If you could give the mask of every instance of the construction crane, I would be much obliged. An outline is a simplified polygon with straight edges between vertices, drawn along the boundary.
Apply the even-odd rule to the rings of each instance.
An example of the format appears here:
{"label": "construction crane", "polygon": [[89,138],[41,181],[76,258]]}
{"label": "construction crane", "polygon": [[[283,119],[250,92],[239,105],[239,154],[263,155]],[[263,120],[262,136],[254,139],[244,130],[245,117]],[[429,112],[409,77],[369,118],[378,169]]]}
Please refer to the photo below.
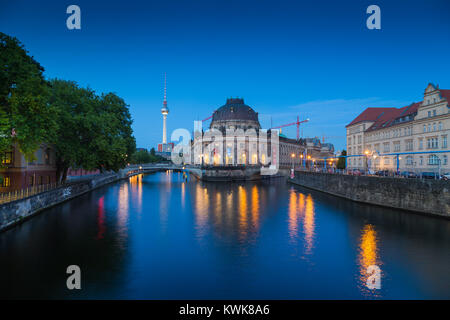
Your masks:
{"label": "construction crane", "polygon": [[297,140],[301,139],[300,138],[299,130],[300,126],[301,123],[305,123],[309,121],[310,120],[309,118],[305,120],[300,121],[299,118],[299,116],[297,116],[297,121],[290,123],[274,127],[270,128],[271,129],[282,129],[280,128],[296,125],[297,133]]}
{"label": "construction crane", "polygon": [[214,112],[208,117],[202,120],[202,122],[204,122],[210,120],[213,116],[216,111],[215,109]]}

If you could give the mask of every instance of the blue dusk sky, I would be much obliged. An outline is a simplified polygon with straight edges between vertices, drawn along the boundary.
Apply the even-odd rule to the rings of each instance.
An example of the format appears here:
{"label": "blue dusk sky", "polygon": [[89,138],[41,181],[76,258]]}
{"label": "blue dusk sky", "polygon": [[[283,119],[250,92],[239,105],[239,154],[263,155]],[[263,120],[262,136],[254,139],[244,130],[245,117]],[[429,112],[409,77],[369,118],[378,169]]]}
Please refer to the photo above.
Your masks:
{"label": "blue dusk sky", "polygon": [[[339,150],[345,146],[345,126],[367,107],[401,107],[421,99],[426,86],[430,81],[450,90],[450,1],[378,1],[264,1],[219,1],[213,0],[165,1],[95,1],[91,0],[49,1],[0,0],[0,31],[18,38],[30,53],[44,66],[46,77],[73,80],[98,92],[116,92],[129,104],[134,121],[133,127],[138,147],[153,148],[162,138],[162,118],[160,112],[163,96],[163,74],[167,71],[169,116],[168,121],[168,135],[176,128],[192,129],[194,120],[206,118],[230,97],[241,97],[259,113],[263,128],[281,124],[295,121],[296,115],[312,120],[303,126],[303,136],[326,136]],[[66,26],[66,7],[76,3],[81,9],[81,30],[68,30]],[[381,30],[369,30],[366,26],[366,8],[373,3],[381,7]],[[295,138],[295,126],[282,132]]]}

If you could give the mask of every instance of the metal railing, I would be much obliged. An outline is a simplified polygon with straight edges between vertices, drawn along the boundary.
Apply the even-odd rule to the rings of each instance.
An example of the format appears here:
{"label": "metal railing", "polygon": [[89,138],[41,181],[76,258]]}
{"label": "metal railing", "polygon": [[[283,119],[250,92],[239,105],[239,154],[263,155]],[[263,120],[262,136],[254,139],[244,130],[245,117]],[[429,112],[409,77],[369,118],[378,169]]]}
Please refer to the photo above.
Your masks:
{"label": "metal railing", "polygon": [[62,183],[54,183],[38,185],[16,190],[5,192],[0,193],[0,204],[2,204],[26,198],[31,196],[58,188],[65,184]]}

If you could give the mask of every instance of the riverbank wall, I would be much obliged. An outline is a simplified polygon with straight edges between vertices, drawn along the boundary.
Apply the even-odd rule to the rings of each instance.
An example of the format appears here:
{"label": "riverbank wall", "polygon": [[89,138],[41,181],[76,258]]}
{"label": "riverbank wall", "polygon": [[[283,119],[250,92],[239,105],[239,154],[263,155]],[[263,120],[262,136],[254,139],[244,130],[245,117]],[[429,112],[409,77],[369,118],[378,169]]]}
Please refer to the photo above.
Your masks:
{"label": "riverbank wall", "polygon": [[0,205],[0,232],[5,230],[25,221],[25,220],[48,208],[74,198],[92,190],[127,177],[129,176],[128,171],[122,170],[117,173],[113,173],[95,176],[81,181],[73,182],[64,185],[60,187],[25,198]]}
{"label": "riverbank wall", "polygon": [[308,172],[298,171],[293,179],[288,178],[288,182],[348,199],[359,202],[388,207],[448,218],[450,218],[450,185],[449,181],[382,177],[345,175],[325,173]]}

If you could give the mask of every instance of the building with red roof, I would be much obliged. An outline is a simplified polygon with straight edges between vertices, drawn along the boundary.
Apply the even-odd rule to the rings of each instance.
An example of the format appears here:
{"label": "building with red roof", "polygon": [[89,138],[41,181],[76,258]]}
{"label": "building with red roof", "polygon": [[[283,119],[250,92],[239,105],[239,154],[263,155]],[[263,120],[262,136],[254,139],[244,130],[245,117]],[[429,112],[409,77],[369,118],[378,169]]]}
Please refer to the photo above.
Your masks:
{"label": "building with red roof", "polygon": [[415,102],[401,108],[375,108],[371,107],[366,109],[346,126],[347,136],[347,155],[351,156],[347,160],[348,169],[373,170],[409,171],[418,173],[425,172],[445,173],[450,171],[449,160],[450,153],[447,140],[450,133],[450,90],[441,89],[436,85],[429,83],[425,90],[423,101]]}

